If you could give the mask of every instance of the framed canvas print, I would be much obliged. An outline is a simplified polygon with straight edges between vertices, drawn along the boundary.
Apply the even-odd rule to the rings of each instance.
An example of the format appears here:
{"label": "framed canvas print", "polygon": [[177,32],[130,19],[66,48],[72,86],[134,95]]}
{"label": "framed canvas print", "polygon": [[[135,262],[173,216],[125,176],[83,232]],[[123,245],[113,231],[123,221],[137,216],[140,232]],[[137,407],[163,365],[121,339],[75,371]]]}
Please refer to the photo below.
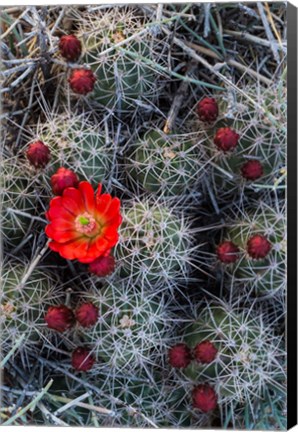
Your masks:
{"label": "framed canvas print", "polygon": [[29,5],[1,7],[1,114],[2,138],[1,161],[1,426],[27,426],[266,430],[284,430],[296,424],[297,330],[296,312],[297,90],[297,14],[294,6],[284,2],[221,2],[183,3],[168,2],[133,4]]}

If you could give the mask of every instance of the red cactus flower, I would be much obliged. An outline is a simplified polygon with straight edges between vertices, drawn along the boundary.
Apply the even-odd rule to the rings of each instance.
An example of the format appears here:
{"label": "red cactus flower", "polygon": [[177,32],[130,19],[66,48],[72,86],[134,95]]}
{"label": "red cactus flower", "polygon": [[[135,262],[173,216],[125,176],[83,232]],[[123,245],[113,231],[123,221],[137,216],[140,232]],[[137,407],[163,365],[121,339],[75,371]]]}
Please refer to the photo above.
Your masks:
{"label": "red cactus flower", "polygon": [[211,98],[205,97],[198,103],[197,108],[197,112],[199,116],[200,120],[207,122],[211,122],[215,121],[218,115],[218,105],[215,99]]}
{"label": "red cactus flower", "polygon": [[85,95],[93,90],[95,82],[96,82],[96,78],[92,71],[88,69],[74,69],[71,74],[71,75],[68,80],[70,86],[73,91],[79,94]]}
{"label": "red cactus flower", "polygon": [[229,241],[224,241],[224,242],[217,246],[216,252],[217,252],[218,259],[222,262],[226,264],[228,264],[236,262],[239,258],[239,249],[233,242]]}
{"label": "red cactus flower", "polygon": [[210,363],[216,358],[217,352],[218,352],[213,343],[207,340],[203,341],[196,345],[194,349],[194,356],[197,361],[201,363]]}
{"label": "red cactus flower", "polygon": [[60,167],[57,171],[51,178],[51,182],[52,190],[55,195],[62,195],[65,188],[72,187],[77,188],[79,184],[79,180],[77,175],[72,171],[66,168],[62,167]]}
{"label": "red cactus flower", "polygon": [[251,160],[247,162],[241,167],[241,170],[242,176],[248,180],[255,180],[259,178],[263,175],[263,167],[261,163],[257,160]]}
{"label": "red cactus flower", "polygon": [[56,330],[59,332],[63,332],[74,325],[75,320],[74,315],[71,309],[70,309],[64,305],[60,305],[56,306],[50,306],[44,318],[49,328]]}
{"label": "red cactus flower", "polygon": [[247,245],[247,251],[250,257],[254,258],[255,259],[261,259],[266,257],[270,251],[272,247],[271,243],[269,242],[265,236],[261,235],[254,235],[248,240]]}
{"label": "red cactus flower", "polygon": [[94,197],[94,191],[90,183],[84,181],[79,183],[78,189],[71,187],[64,190],[62,196],[55,197],[51,200],[49,209],[46,216],[50,222],[45,229],[47,236],[53,240],[49,245],[52,250],[59,253],[63,257],[70,260],[76,259],[83,263],[90,263],[100,256],[108,256],[111,248],[118,242],[118,229],[122,219],[119,210],[121,201],[117,198],[113,198],[108,194],[101,194],[101,185],[99,184],[97,193]]}
{"label": "red cactus flower", "polygon": [[200,384],[194,388],[192,392],[192,399],[194,408],[197,408],[206,413],[215,409],[217,405],[217,398],[218,400],[216,393],[212,387],[208,384]]}
{"label": "red cactus flower", "polygon": [[32,165],[36,168],[43,168],[47,165],[50,160],[50,151],[48,147],[41,141],[37,141],[30,144],[26,152],[26,156],[31,165]]}
{"label": "red cactus flower", "polygon": [[78,322],[84,327],[89,327],[96,324],[99,314],[98,308],[92,303],[83,303],[83,304],[79,306],[75,312],[75,315]]}
{"label": "red cactus flower", "polygon": [[221,150],[225,152],[232,150],[237,146],[239,138],[239,134],[238,134],[234,131],[228,127],[225,127],[218,129],[214,138],[214,142],[217,147]]}
{"label": "red cactus flower", "polygon": [[114,271],[115,267],[115,260],[113,256],[109,255],[107,256],[103,256],[98,258],[94,261],[90,263],[89,267],[89,271],[94,274],[100,277],[104,277],[110,274]]}
{"label": "red cactus flower", "polygon": [[181,343],[170,348],[168,354],[169,358],[169,362],[172,367],[179,368],[186,368],[189,364],[191,361],[191,351],[185,344]]}
{"label": "red cactus flower", "polygon": [[82,46],[80,40],[74,35],[63,35],[60,39],[59,44],[59,48],[61,55],[69,61],[73,62],[77,60],[80,56],[82,51]]}
{"label": "red cactus flower", "polygon": [[93,366],[95,362],[95,359],[90,350],[86,348],[82,347],[78,347],[73,351],[72,356],[72,366],[75,370],[80,371],[86,371],[90,370]]}

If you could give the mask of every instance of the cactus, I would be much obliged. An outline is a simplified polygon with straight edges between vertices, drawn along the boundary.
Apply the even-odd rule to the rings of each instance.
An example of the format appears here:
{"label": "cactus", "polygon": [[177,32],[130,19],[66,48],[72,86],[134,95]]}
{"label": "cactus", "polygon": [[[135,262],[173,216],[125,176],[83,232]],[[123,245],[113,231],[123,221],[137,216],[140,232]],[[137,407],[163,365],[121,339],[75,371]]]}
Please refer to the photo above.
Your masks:
{"label": "cactus", "polygon": [[[286,150],[286,90],[283,80],[278,84],[268,89],[261,86],[250,86],[243,88],[235,96],[234,102],[230,103],[222,98],[219,102],[219,109],[221,116],[216,125],[208,126],[206,132],[209,138],[208,148],[212,161],[212,179],[218,198],[225,199],[227,194],[244,188],[255,190],[272,187],[279,183],[285,168]],[[239,141],[234,151],[226,152],[218,150],[214,142],[214,137],[218,128],[228,126],[239,134]],[[248,161],[257,161],[260,165],[255,179],[251,179],[243,172],[243,168]]]}
{"label": "cactus", "polygon": [[110,426],[151,427],[173,427],[180,428],[187,427],[200,428],[211,426],[212,422],[212,418],[208,415],[200,414],[195,413],[189,402],[190,398],[185,389],[173,385],[173,383],[168,383],[160,374],[156,374],[154,378],[154,382],[148,382],[144,379],[132,377],[127,377],[107,376],[101,388],[103,394],[97,398],[102,403],[115,414],[107,419],[105,425]]}
{"label": "cactus", "polygon": [[[80,17],[78,37],[84,39],[85,53],[85,61],[92,69],[97,79],[92,95],[97,102],[111,110],[123,113],[130,112],[136,108],[140,100],[146,101],[154,98],[156,91],[155,83],[157,72],[151,67],[147,65],[144,59],[152,58],[153,51],[150,45],[150,37],[149,32],[145,35],[141,19],[135,16],[133,10],[128,8],[116,8],[112,14],[97,11],[96,15],[88,14]],[[142,29],[144,34],[141,38],[137,36],[117,48],[118,43],[123,41]],[[101,54],[107,50],[106,54]]]}
{"label": "cactus", "polygon": [[31,351],[35,344],[37,346],[41,344],[46,332],[46,326],[44,320],[45,311],[48,306],[58,301],[61,294],[57,290],[57,279],[50,273],[41,268],[35,268],[27,279],[28,267],[22,263],[6,261],[3,265],[1,270],[1,284],[3,288],[1,297],[1,314],[2,340],[4,352],[8,350],[17,337],[25,335],[20,351],[26,348]]}
{"label": "cactus", "polygon": [[185,328],[183,340],[190,348],[194,348],[199,343],[205,340],[212,342],[218,351],[217,355],[213,362],[206,364],[201,364],[194,361],[185,371],[185,375],[196,382],[203,379],[214,385],[219,398],[219,404],[252,403],[255,398],[261,397],[262,392],[270,382],[278,387],[280,379],[285,379],[285,373],[283,362],[285,354],[281,338],[275,335],[272,328],[264,323],[263,315],[255,315],[250,309],[238,309],[227,304],[215,304],[210,303],[202,311],[194,322]]}
{"label": "cactus", "polygon": [[161,355],[161,347],[169,335],[171,330],[170,318],[164,297],[145,293],[127,280],[108,282],[100,289],[95,279],[91,278],[83,283],[83,289],[79,295],[79,302],[91,303],[98,308],[99,317],[95,325],[89,328],[78,325],[77,330],[77,336],[90,346],[91,346],[99,361],[104,361],[104,369],[117,368],[134,371],[148,367],[148,364],[156,362]]}
{"label": "cactus", "polygon": [[39,124],[37,128],[36,135],[50,148],[51,154],[51,161],[44,171],[44,179],[50,189],[49,182],[50,178],[57,170],[60,166],[73,170],[81,180],[88,180],[95,185],[109,178],[113,164],[114,153],[113,144],[106,142],[106,136],[95,126],[83,116],[67,113],[63,116],[52,116],[47,123]]}
{"label": "cactus", "polygon": [[167,135],[159,130],[148,130],[143,136],[133,141],[128,148],[128,154],[125,160],[125,170],[132,184],[140,185],[146,191],[163,195],[164,197],[186,195],[191,192],[198,191],[199,183],[205,172],[204,167],[206,163],[202,146],[198,145],[198,141],[203,140],[196,134],[181,134]]}
{"label": "cactus", "polygon": [[143,201],[128,201],[123,204],[122,212],[123,220],[120,230],[120,236],[118,245],[116,247],[115,255],[119,262],[121,270],[123,274],[130,277],[136,282],[140,281],[145,281],[146,285],[158,284],[162,282],[165,288],[174,286],[179,280],[185,281],[189,270],[189,265],[191,254],[196,250],[192,245],[192,236],[193,234],[188,222],[182,213],[177,215],[167,207],[157,201],[152,203],[147,200]]}
{"label": "cactus", "polygon": [[[226,232],[225,239],[233,242],[240,250],[239,258],[233,265],[226,267],[226,273],[230,276],[232,284],[238,284],[244,286],[251,291],[254,290],[258,296],[273,296],[285,295],[286,283],[286,231],[285,216],[282,202],[279,203],[279,207],[273,207],[269,204],[263,202],[257,206],[255,210],[250,209],[246,212],[242,212],[241,218],[233,222]],[[249,250],[249,241],[256,236],[262,236],[268,244],[268,251],[264,257],[256,258]]]}
{"label": "cactus", "polygon": [[2,159],[1,164],[1,231],[3,238],[4,244],[10,246],[17,246],[32,230],[33,217],[36,212],[36,208],[38,204],[38,198],[32,186],[32,182],[29,181],[27,173],[22,170],[14,157],[9,159]]}

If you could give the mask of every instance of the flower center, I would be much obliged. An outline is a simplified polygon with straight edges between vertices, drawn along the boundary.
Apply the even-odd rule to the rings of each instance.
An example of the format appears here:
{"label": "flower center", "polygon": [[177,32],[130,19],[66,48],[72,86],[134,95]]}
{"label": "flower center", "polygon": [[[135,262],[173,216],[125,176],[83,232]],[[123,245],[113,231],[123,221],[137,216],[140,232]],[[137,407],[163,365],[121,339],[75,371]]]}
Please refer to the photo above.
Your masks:
{"label": "flower center", "polygon": [[96,226],[96,222],[94,218],[89,214],[87,212],[83,214],[78,216],[77,217],[75,221],[75,227],[78,232],[82,233],[87,234],[93,231]]}

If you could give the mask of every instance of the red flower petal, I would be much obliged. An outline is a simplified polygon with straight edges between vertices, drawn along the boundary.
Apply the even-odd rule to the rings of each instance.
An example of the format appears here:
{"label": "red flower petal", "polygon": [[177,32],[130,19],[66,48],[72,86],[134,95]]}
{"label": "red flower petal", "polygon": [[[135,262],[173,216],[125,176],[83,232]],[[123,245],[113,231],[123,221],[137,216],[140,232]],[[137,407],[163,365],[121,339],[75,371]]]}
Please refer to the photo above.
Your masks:
{"label": "red flower petal", "polygon": [[82,199],[84,203],[86,211],[93,214],[95,207],[94,191],[90,183],[86,182],[80,182],[79,187],[79,189],[81,193]]}
{"label": "red flower petal", "polygon": [[71,187],[64,190],[63,195],[62,197],[64,206],[66,206],[71,209],[71,211],[75,214],[83,213],[85,210],[85,205],[81,194],[79,190],[76,189]]}
{"label": "red flower petal", "polygon": [[99,182],[95,196],[95,202],[97,206],[97,201],[100,196],[101,196],[102,186]]}
{"label": "red flower petal", "polygon": [[57,231],[62,232],[70,230],[73,230],[74,228],[73,220],[64,219],[62,218],[58,218],[60,219],[56,219],[52,220],[50,224],[46,226],[51,226],[51,229]]}
{"label": "red flower petal", "polygon": [[51,241],[48,246],[49,246],[49,248],[55,252],[59,252],[60,247],[59,243],[55,242],[56,241]]}
{"label": "red flower petal", "polygon": [[70,260],[78,258],[82,252],[85,256],[88,248],[88,244],[83,241],[74,240],[67,243],[61,244],[60,243],[59,251],[60,255],[65,258]]}
{"label": "red flower petal", "polygon": [[73,221],[75,216],[73,214],[66,210],[61,206],[53,206],[48,210],[47,214],[48,220],[52,221],[54,219],[58,218],[58,219],[62,218],[68,221]]}
{"label": "red flower petal", "polygon": [[58,231],[54,229],[53,230],[52,224],[49,224],[45,229],[47,236],[59,243],[63,243],[76,240],[83,236],[79,233],[73,230],[63,231]]}
{"label": "red flower petal", "polygon": [[97,214],[104,215],[107,211],[108,210],[112,200],[112,197],[108,194],[104,194],[100,197],[97,197],[96,204],[96,208]]}
{"label": "red flower petal", "polygon": [[114,226],[108,226],[108,227],[104,229],[104,236],[109,242],[113,242],[115,245],[118,240],[119,236],[117,232],[118,225]]}
{"label": "red flower petal", "polygon": [[120,200],[117,198],[113,198],[108,210],[106,210],[105,214],[107,223],[116,216],[118,216],[119,211],[120,207]]}

